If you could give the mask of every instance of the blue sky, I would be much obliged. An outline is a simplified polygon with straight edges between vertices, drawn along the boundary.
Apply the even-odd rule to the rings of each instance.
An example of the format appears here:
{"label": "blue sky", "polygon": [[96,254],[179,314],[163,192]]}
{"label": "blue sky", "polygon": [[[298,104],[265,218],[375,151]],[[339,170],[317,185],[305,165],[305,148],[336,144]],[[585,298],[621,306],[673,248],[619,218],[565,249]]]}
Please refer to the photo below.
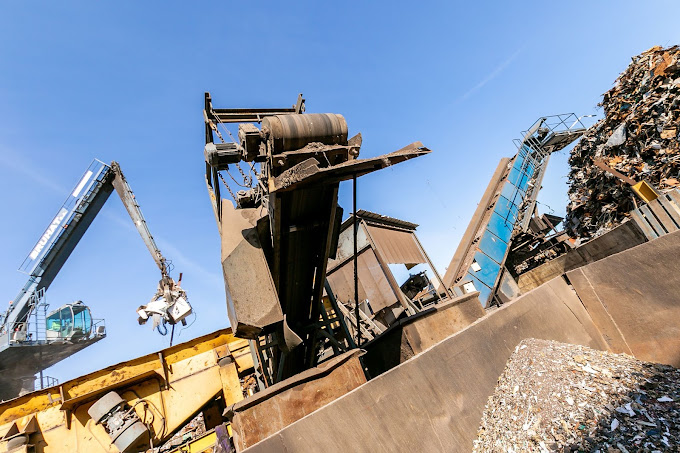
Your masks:
{"label": "blue sky", "polygon": [[[3,218],[0,227],[0,289],[7,304],[26,282],[18,267],[92,159],[120,162],[162,251],[184,275],[184,283],[197,314],[196,322],[178,336],[179,342],[228,326],[219,258],[219,237],[204,183],[202,103],[204,91],[210,91],[217,107],[278,107],[293,104],[299,91],[305,94],[308,112],[333,112],[345,115],[351,133],[363,133],[362,157],[388,153],[418,139],[434,151],[431,155],[359,179],[359,207],[418,223],[421,241],[440,271],[444,271],[499,159],[514,154],[513,140],[540,116],[560,113],[601,114],[596,104],[633,56],[652,46],[680,44],[680,4],[673,1],[555,2],[332,2],[175,2],[42,2],[5,0],[0,5],[0,181]],[[159,273],[119,200],[113,195],[47,293],[52,308],[80,298],[92,307],[95,317],[106,318],[109,335],[104,340],[47,371],[61,381],[165,347],[169,340],[136,323],[135,309],[154,293]],[[566,206],[566,154],[553,156],[540,199],[560,215]],[[341,186],[340,203],[348,212],[351,207],[351,186]]]}

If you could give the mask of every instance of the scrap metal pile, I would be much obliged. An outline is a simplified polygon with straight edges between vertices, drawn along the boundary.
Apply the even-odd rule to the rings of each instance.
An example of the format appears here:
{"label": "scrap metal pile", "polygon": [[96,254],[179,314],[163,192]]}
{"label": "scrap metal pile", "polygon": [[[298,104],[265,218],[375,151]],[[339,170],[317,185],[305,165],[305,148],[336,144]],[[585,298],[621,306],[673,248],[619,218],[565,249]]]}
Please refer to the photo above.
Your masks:
{"label": "scrap metal pile", "polygon": [[569,162],[571,166],[566,225],[571,235],[585,239],[598,236],[620,224],[635,207],[635,195],[626,183],[595,165],[594,159],[600,159],[608,166],[637,182],[644,180],[650,183],[662,192],[680,186],[680,96],[680,47],[676,46],[665,49],[657,46],[632,59],[632,63],[618,78],[614,87],[605,94],[600,104],[604,109],[605,117],[592,126],[572,151]]}
{"label": "scrap metal pile", "polygon": [[670,366],[643,362],[626,355],[598,351],[585,347],[543,340],[527,339],[518,345],[486,406],[474,452],[574,451],[634,452],[675,451],[680,442],[680,371]]}

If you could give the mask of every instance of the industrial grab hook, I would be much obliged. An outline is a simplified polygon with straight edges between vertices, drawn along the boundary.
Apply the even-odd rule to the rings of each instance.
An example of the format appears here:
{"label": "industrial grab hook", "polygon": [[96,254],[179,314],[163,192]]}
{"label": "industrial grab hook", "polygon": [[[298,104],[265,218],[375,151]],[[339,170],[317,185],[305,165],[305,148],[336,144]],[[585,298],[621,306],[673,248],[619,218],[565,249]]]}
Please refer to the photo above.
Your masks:
{"label": "industrial grab hook", "polygon": [[153,321],[152,329],[157,329],[160,334],[164,336],[167,335],[168,331],[166,324],[174,325],[179,322],[186,326],[186,318],[192,311],[186,292],[180,287],[182,275],[180,273],[180,278],[177,283],[167,275],[164,275],[159,282],[157,291],[148,304],[140,306],[137,310],[139,324],[145,324],[151,317]]}

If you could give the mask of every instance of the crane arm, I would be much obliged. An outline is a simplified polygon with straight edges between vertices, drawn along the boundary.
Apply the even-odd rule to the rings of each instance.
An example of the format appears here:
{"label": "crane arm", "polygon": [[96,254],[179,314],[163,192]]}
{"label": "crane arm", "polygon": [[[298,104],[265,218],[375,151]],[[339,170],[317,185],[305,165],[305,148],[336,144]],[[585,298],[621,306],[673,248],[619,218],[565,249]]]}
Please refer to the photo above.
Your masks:
{"label": "crane arm", "polygon": [[111,169],[114,175],[112,180],[112,184],[119,196],[144,242],[161,272],[163,277],[168,277],[168,265],[166,260],[159,249],[149,229],[134,195],[118,163],[114,161],[111,164]]}
{"label": "crane arm", "polygon": [[161,334],[167,333],[167,328],[162,327],[167,323],[174,324],[180,321],[186,325],[185,317],[193,312],[187,298],[186,292],[169,275],[168,263],[162,254],[149,230],[148,226],[134,195],[118,163],[113,161],[110,166],[113,176],[111,183],[121,199],[134,224],[162,274],[157,293],[152,298],[148,304],[140,306],[137,311],[140,324],[145,323],[149,318],[153,318],[153,328],[158,327]]}
{"label": "crane arm", "polygon": [[[154,260],[161,271],[162,276],[159,286],[159,291],[153,300],[157,300],[159,295],[164,297],[164,303],[156,303],[150,310],[161,314],[165,317],[169,316],[172,323],[180,321],[192,311],[186,299],[186,293],[169,276],[168,263],[155,242],[133,193],[122,172],[118,163],[114,161],[110,166],[98,160],[94,160],[21,266],[19,270],[29,275],[28,281],[5,312],[0,314],[0,332],[11,328],[15,323],[26,321],[33,308],[34,294],[48,288],[114,189],[116,190]],[[184,301],[178,306],[174,303],[180,299]]]}
{"label": "crane arm", "polygon": [[110,183],[111,176],[109,166],[95,159],[68,197],[22,264],[19,270],[29,275],[28,281],[13,301],[10,307],[2,318],[2,328],[10,328],[13,323],[26,321],[32,309],[33,294],[48,288],[71,254],[108,198],[113,189]]}

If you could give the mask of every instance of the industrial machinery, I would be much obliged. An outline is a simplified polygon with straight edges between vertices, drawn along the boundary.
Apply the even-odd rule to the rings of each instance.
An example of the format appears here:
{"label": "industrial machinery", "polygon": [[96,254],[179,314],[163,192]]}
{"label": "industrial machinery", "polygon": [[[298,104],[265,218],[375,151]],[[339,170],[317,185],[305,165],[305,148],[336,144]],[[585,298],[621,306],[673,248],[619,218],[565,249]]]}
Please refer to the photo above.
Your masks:
{"label": "industrial machinery", "polygon": [[[60,453],[64,452],[103,453],[147,451],[152,445],[156,452],[204,452],[206,448],[196,449],[201,444],[213,445],[222,439],[229,446],[229,437],[224,429],[222,414],[226,407],[244,399],[240,380],[252,372],[253,361],[246,341],[235,338],[227,328],[171,347],[102,369],[8,401],[0,402],[0,451],[16,453]],[[190,442],[191,448],[185,450],[186,442],[180,430],[201,413],[201,439],[197,442]],[[229,449],[213,449],[215,453],[228,453]]]}
{"label": "industrial machinery", "polygon": [[[337,204],[339,181],[354,180],[360,176],[430,152],[418,141],[392,153],[368,159],[357,159],[362,142],[361,133],[348,139],[348,125],[342,115],[329,113],[305,113],[305,102],[301,95],[291,108],[269,109],[214,109],[210,95],[206,92],[204,108],[206,179],[222,240],[222,261],[229,317],[236,336],[251,340],[259,362],[258,368],[265,387],[277,383],[347,350],[354,342],[346,338],[338,340],[330,326],[342,322],[338,309],[329,314],[322,303],[328,259],[335,257],[343,211]],[[244,189],[235,194],[223,176],[224,172],[235,182],[231,169],[237,169],[242,176]],[[236,206],[228,199],[222,200],[220,183],[231,194]],[[238,122],[237,140],[225,125]],[[232,141],[224,140],[223,131],[231,135]]]}
{"label": "industrial machinery", "polygon": [[551,154],[564,148],[579,138],[586,130],[580,118],[571,113],[539,118],[530,128],[522,133],[522,138],[514,141],[518,151],[514,157],[501,160],[455,253],[444,277],[444,286],[453,288],[457,295],[479,292],[478,298],[481,305],[486,308],[500,302],[497,290],[505,285],[513,286],[510,274],[504,272],[505,264],[513,242],[519,236],[529,232],[531,219],[536,211],[537,198],[548,163]]}
{"label": "industrial machinery", "polygon": [[88,413],[94,422],[103,425],[112,442],[121,452],[132,451],[131,448],[139,448],[148,443],[149,431],[147,427],[143,424],[138,415],[120,395],[114,391],[111,391],[92,405],[88,410]]}
{"label": "industrial machinery", "polygon": [[[92,452],[135,451],[202,451],[225,452],[241,448],[367,382],[359,357],[363,354],[349,335],[342,310],[323,294],[330,288],[325,276],[329,260],[337,255],[343,210],[337,205],[338,183],[431,152],[418,141],[396,152],[373,158],[358,159],[361,135],[348,139],[348,127],[343,117],[335,114],[304,114],[304,101],[300,98],[293,109],[245,110],[213,109],[208,95],[206,99],[206,178],[220,232],[228,314],[233,327],[143,357],[137,358],[0,404],[0,445],[20,452],[83,451]],[[239,122],[239,143],[213,143],[213,133],[221,137],[217,127],[220,122]],[[56,326],[71,316],[87,324],[82,304],[75,303],[48,316]],[[221,177],[245,162],[249,169],[243,173],[245,190],[233,193]],[[198,414],[206,421],[202,436],[183,444],[182,432]],[[278,420],[249,424],[262,410]],[[102,182],[96,190],[110,192],[115,183]],[[220,188],[231,191],[234,202],[220,197]],[[178,322],[173,310],[168,306],[168,323]],[[165,297],[163,278],[155,301]],[[275,410],[278,404],[288,404],[288,409]],[[152,303],[141,309],[152,314]],[[102,181],[115,178],[115,174],[98,178]],[[158,252],[159,267],[166,262]],[[177,285],[170,286],[170,299]]]}
{"label": "industrial machinery", "polygon": [[[302,98],[290,109],[215,109],[207,92],[204,109],[206,180],[220,234],[228,314],[232,327],[47,388],[0,404],[0,446],[12,452],[113,452],[117,451],[192,452],[275,451],[274,444],[288,451],[339,450],[347,437],[378,450],[389,442],[400,450],[419,448],[410,431],[399,438],[405,415],[426,428],[445,450],[437,434],[459,432],[448,413],[462,414],[458,420],[471,419],[467,401],[484,404],[485,385],[494,386],[504,362],[495,356],[477,352],[510,351],[510,347],[496,348],[508,331],[514,343],[520,333],[548,331],[543,325],[554,307],[533,321],[523,305],[487,315],[481,305],[495,296],[512,241],[555,228],[554,217],[532,218],[549,154],[576,139],[584,130],[568,116],[559,116],[557,125],[550,125],[551,118],[541,118],[525,135],[514,158],[502,160],[444,280],[439,276],[413,232],[418,225],[357,209],[341,226],[342,210],[337,204],[338,183],[430,152],[418,141],[396,152],[370,159],[358,159],[361,135],[349,138],[345,118],[335,114],[305,114]],[[400,288],[387,265],[400,263],[409,269],[428,262],[442,290],[422,272],[411,275]],[[55,326],[61,326],[63,318],[89,322],[81,303],[74,303],[50,314]],[[179,300],[178,284],[162,280],[154,302]],[[232,135],[225,123],[238,123],[238,140],[224,141],[222,132]],[[559,306],[560,320],[578,318],[570,306]],[[205,422],[195,435],[184,437],[198,418]],[[392,324],[367,316],[361,304],[384,320],[390,312]],[[358,437],[345,435],[347,422],[357,427]],[[169,307],[166,311],[170,323],[180,320]],[[155,256],[163,274],[165,261],[159,251]],[[363,327],[375,334],[361,343]],[[224,175],[244,189],[234,192]],[[221,199],[220,190],[227,190],[233,200]],[[76,322],[64,335],[74,337]],[[357,286],[363,273],[363,298]],[[141,311],[154,314],[151,302]],[[497,266],[487,266],[486,254]]]}
{"label": "industrial machinery", "polygon": [[109,166],[95,159],[88,168],[20,267],[20,271],[27,273],[29,278],[6,312],[0,315],[0,399],[6,399],[33,389],[36,374],[80,350],[104,338],[106,334],[104,320],[94,320],[88,307],[80,301],[65,305],[47,314],[45,292],[52,282],[112,192],[115,188],[161,272],[161,279],[156,293],[148,304],[139,308],[140,324],[152,317],[154,326],[163,334],[167,333],[167,325],[183,321],[192,312],[185,291],[169,275],[169,263],[162,255],[150,233],[135,197],[118,164],[114,162]]}

